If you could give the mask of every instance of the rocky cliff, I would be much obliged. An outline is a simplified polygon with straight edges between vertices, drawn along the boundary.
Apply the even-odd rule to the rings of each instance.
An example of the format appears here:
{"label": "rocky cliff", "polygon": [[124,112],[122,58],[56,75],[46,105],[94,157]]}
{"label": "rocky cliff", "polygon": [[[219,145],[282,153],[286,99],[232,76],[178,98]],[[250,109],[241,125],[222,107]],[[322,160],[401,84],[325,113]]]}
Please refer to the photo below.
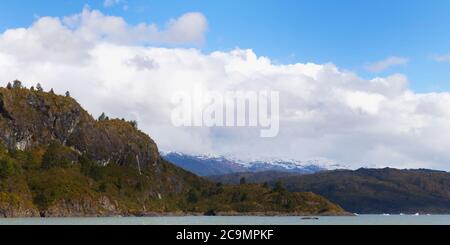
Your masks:
{"label": "rocky cliff", "polygon": [[0,140],[10,149],[27,150],[56,141],[81,153],[90,155],[96,160],[105,165],[112,162],[120,164],[131,164],[138,169],[146,168],[157,165],[159,157],[157,146],[153,140],[145,134],[133,128],[132,124],[121,120],[113,120],[97,121],[82,108],[74,99],[49,93],[33,91],[26,89],[10,89],[0,88]]}

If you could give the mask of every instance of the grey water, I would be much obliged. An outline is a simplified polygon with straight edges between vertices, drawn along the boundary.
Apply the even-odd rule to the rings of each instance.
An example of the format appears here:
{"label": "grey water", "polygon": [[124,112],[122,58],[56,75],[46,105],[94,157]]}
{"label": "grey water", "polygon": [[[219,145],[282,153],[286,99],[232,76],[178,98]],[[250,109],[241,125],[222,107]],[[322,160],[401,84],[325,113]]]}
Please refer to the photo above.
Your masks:
{"label": "grey water", "polygon": [[225,216],[210,217],[202,216],[170,217],[122,217],[100,218],[16,218],[0,219],[0,225],[450,225],[450,215],[362,215],[357,216],[345,217],[336,217],[332,216],[322,217],[316,217],[319,219],[306,219],[298,216],[278,217],[242,216],[235,217]]}

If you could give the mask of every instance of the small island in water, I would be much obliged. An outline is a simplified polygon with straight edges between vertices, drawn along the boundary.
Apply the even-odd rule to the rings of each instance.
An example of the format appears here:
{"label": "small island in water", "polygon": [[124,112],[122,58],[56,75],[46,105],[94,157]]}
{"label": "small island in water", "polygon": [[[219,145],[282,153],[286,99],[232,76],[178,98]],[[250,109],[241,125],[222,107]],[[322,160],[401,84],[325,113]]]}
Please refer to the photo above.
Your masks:
{"label": "small island in water", "polygon": [[139,130],[136,122],[123,119],[111,119],[103,114],[96,120],[73,99],[67,91],[65,96],[57,95],[51,90],[46,93],[40,85],[28,89],[23,87],[20,81],[15,81],[4,88],[0,88],[0,217],[97,217],[120,216],[193,215],[349,215],[341,207],[316,194],[299,192],[290,192],[280,183],[273,188],[267,185],[259,184],[224,185],[204,179],[182,169],[161,158],[156,143],[147,135]]}

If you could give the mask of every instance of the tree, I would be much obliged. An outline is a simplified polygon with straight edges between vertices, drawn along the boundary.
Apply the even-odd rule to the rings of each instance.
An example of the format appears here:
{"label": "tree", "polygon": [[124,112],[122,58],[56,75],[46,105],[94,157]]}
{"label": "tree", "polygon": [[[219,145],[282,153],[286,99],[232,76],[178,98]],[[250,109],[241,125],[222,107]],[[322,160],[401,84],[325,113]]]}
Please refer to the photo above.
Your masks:
{"label": "tree", "polygon": [[233,192],[231,198],[231,202],[235,203],[240,201],[240,198],[241,196],[239,192]]}
{"label": "tree", "polygon": [[86,154],[82,154],[84,155],[79,156],[78,161],[81,166],[80,171],[85,175],[94,179],[95,180],[100,180],[103,176],[103,174],[102,167],[99,166],[96,161],[92,159],[93,158]]}
{"label": "tree", "polygon": [[7,88],[8,89],[12,89],[13,88],[11,83],[9,82],[8,81]]}
{"label": "tree", "polygon": [[247,201],[248,199],[248,197],[246,193],[243,193],[241,196],[241,197],[240,201],[243,202]]}
{"label": "tree", "polygon": [[242,193],[238,191],[237,192],[233,192],[231,199],[232,202],[235,203],[246,201],[248,198],[246,193]]}
{"label": "tree", "polygon": [[296,206],[294,201],[292,199],[288,199],[285,205],[285,207],[287,210],[291,210],[295,208],[295,206]]}
{"label": "tree", "polygon": [[198,192],[199,191],[197,191],[193,189],[191,189],[188,194],[187,201],[190,203],[197,203],[199,200],[200,196]]}
{"label": "tree", "polygon": [[131,123],[129,124],[131,124],[133,128],[138,129],[138,125],[137,121],[133,120],[129,122]]}
{"label": "tree", "polygon": [[55,94],[54,90],[53,89],[52,87],[49,92],[51,94]]}
{"label": "tree", "polygon": [[268,182],[264,182],[262,186],[262,187],[267,189],[268,187],[269,189],[269,183]]}
{"label": "tree", "polygon": [[104,183],[101,183],[99,187],[99,191],[103,193],[107,192],[107,184],[103,182]]}
{"label": "tree", "polygon": [[4,159],[0,159],[0,178],[5,178],[11,175],[15,172],[16,172],[16,166],[12,159],[6,158],[2,158]]}
{"label": "tree", "polygon": [[278,183],[277,181],[274,189],[274,192],[283,193],[287,191],[287,189],[285,187],[283,182],[282,181],[278,181]]}
{"label": "tree", "polygon": [[43,88],[40,83],[37,83],[36,88],[38,92],[43,92]]}
{"label": "tree", "polygon": [[35,91],[35,90],[34,86],[31,86],[30,89],[31,91]]}
{"label": "tree", "polygon": [[67,97],[71,97],[70,92],[68,91],[66,91],[65,96]]}
{"label": "tree", "polygon": [[63,146],[57,142],[52,142],[48,147],[42,159],[42,166],[40,166],[44,169],[49,169],[55,167],[66,167],[70,165],[71,164],[71,160],[69,159]]}
{"label": "tree", "polygon": [[98,121],[106,121],[107,119],[107,115],[106,117],[105,113],[103,113],[99,116]]}
{"label": "tree", "polygon": [[13,87],[14,89],[18,89],[22,88],[22,84],[21,81],[17,80],[16,80],[14,81],[13,82]]}
{"label": "tree", "polygon": [[240,180],[240,185],[245,185],[247,182],[245,177],[242,177]]}

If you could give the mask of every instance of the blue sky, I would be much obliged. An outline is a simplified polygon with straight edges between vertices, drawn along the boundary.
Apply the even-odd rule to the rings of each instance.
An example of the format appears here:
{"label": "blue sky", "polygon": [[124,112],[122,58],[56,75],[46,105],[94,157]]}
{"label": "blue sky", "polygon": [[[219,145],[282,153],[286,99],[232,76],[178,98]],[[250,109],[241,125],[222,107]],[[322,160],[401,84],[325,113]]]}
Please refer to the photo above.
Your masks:
{"label": "blue sky", "polygon": [[[312,1],[290,0],[258,0],[235,1],[180,0],[166,1],[126,0],[121,4],[108,8],[104,7],[103,1],[53,0],[30,1],[26,0],[0,1],[0,30],[16,27],[25,27],[30,25],[37,16],[65,16],[80,12],[85,4],[111,15],[122,16],[130,23],[148,22],[163,25],[168,19],[177,17],[187,12],[198,11],[205,15],[209,23],[207,38],[202,50],[206,52],[217,50],[229,50],[236,47],[253,49],[258,55],[267,56],[279,63],[310,62],[321,63],[332,62],[340,68],[353,71],[366,78],[388,75],[394,73],[404,73],[410,80],[412,89],[417,92],[438,92],[450,90],[450,62],[436,62],[432,57],[450,54],[450,1],[444,0],[423,1],[405,0],[381,0],[371,1],[349,0],[316,0]],[[367,71],[366,66],[392,56],[407,58],[410,62],[376,73]],[[128,5],[128,10],[124,10],[123,5]]]}

